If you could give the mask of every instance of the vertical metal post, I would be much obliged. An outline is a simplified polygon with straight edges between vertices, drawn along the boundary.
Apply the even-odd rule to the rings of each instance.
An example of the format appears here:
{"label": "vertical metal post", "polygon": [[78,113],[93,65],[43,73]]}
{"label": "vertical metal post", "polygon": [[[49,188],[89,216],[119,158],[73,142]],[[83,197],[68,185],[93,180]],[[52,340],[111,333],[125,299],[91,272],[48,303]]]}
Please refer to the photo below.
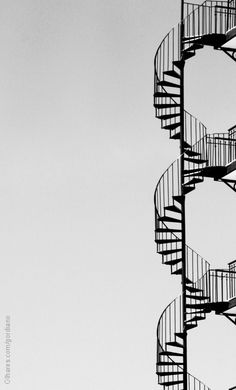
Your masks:
{"label": "vertical metal post", "polygon": [[227,31],[229,28],[229,20],[230,14],[229,16],[230,8],[230,4],[231,0],[228,0],[227,15]]}
{"label": "vertical metal post", "polygon": [[185,63],[183,55],[184,45],[184,0],[181,0],[181,21],[180,44],[180,48],[182,67],[181,65],[180,94],[180,113],[181,131],[180,144],[181,164],[181,168],[180,172],[181,178],[181,185],[182,207],[182,291],[183,329],[183,390],[187,390],[188,385],[187,380],[187,340],[186,317],[186,237],[185,214],[185,205],[184,182],[184,156],[185,126],[184,103],[184,69]]}

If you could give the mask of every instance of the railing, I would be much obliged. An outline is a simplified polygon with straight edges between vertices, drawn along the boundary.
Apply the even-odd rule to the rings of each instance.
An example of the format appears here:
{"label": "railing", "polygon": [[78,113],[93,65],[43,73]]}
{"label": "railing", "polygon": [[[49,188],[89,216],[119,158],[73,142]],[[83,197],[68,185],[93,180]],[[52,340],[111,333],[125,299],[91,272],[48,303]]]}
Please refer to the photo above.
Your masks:
{"label": "railing", "polygon": [[236,260],[234,260],[228,264],[229,266],[229,270],[232,271],[236,272]]}
{"label": "railing", "polygon": [[205,295],[209,297],[211,303],[226,302],[231,299],[236,297],[236,272],[229,270],[223,270],[218,269],[214,270],[209,270],[194,286],[203,290]]}
{"label": "railing", "polygon": [[[164,348],[167,342],[173,341],[174,334],[179,333],[183,331],[182,324],[183,324],[182,311],[182,296],[179,296],[172,301],[166,308],[163,312],[159,320],[157,328],[157,362],[160,362],[160,358],[163,361],[169,360],[168,356],[160,356],[160,353],[164,351]],[[161,369],[163,368],[159,368],[159,370]]]}
{"label": "railing", "polygon": [[225,166],[227,165],[236,159],[236,139],[230,136],[226,133],[216,133],[212,135],[207,135],[207,151],[206,149],[208,164],[210,166]]}
{"label": "railing", "polygon": [[199,140],[193,147],[193,150],[201,154],[201,158],[207,161],[207,165],[216,167],[219,166],[225,166],[229,164],[236,159],[236,126],[232,127],[228,133],[215,133],[210,135],[206,135]]}
{"label": "railing", "polygon": [[229,271],[225,270],[210,270],[209,273],[209,293],[212,304],[214,302],[225,302],[235,297],[236,295],[236,273],[234,272]]}
{"label": "railing", "polygon": [[206,1],[201,5],[192,4],[190,3],[186,4],[185,11],[186,15],[185,22],[185,37],[200,37],[205,35],[214,34],[224,34],[236,25],[236,19],[235,0],[232,0],[229,5],[228,1]]}
{"label": "railing", "polygon": [[228,132],[229,138],[236,139],[236,125],[235,125],[229,129]]}
{"label": "railing", "polygon": [[204,384],[204,383],[200,381],[195,377],[190,374],[188,374],[188,390],[210,390],[210,388]]}

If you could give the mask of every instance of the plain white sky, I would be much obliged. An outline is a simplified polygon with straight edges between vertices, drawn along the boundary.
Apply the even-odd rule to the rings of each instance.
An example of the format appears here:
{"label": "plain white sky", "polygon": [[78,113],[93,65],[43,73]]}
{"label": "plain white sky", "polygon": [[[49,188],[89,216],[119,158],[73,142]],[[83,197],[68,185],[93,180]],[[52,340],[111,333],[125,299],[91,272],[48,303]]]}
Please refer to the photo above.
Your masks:
{"label": "plain white sky", "polygon": [[[153,193],[156,183],[163,172],[178,155],[178,144],[169,140],[155,116],[152,104],[153,82],[153,58],[158,45],[165,35],[179,19],[180,0],[104,0],[100,1],[66,0],[0,1],[0,178],[0,255],[1,261],[0,284],[0,388],[4,388],[4,334],[5,316],[11,314],[12,336],[12,383],[8,387],[17,390],[111,390],[130,389],[143,390],[159,388],[155,374],[156,324],[165,306],[180,293],[179,277],[171,277],[168,269],[161,265],[161,257],[155,254]],[[208,181],[188,196],[188,243],[216,267],[225,267],[235,256],[236,248],[234,226],[235,194],[221,184]],[[186,66],[186,107],[213,131],[224,131],[235,123],[235,63],[222,54],[206,48]],[[189,337],[190,367],[194,375],[216,390],[236,385],[235,362],[236,328],[224,319],[213,316],[191,332]]]}

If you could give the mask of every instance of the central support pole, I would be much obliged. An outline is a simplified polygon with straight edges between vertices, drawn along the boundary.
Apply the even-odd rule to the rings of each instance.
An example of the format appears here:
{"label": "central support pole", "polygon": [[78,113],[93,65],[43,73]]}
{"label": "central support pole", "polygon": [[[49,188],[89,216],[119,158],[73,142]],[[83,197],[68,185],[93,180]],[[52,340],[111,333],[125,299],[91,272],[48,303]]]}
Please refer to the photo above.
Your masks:
{"label": "central support pole", "polygon": [[184,52],[184,0],[181,0],[181,20],[180,43],[181,66],[180,83],[181,86],[180,91],[180,111],[181,133],[180,139],[181,169],[180,176],[181,174],[181,185],[182,207],[182,304],[183,332],[183,390],[188,390],[187,364],[187,340],[186,317],[186,243],[185,208],[184,178],[184,160],[185,126],[184,101],[184,69],[185,65]]}

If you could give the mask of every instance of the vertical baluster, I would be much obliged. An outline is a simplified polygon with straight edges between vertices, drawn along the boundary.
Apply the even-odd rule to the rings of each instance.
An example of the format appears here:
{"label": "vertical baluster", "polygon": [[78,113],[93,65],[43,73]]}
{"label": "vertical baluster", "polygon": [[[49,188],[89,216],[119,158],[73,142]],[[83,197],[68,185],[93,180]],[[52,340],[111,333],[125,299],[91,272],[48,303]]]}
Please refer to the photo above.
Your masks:
{"label": "vertical baluster", "polygon": [[221,279],[221,301],[224,301],[224,282],[223,284],[224,280],[224,276],[223,272],[220,273]]}

